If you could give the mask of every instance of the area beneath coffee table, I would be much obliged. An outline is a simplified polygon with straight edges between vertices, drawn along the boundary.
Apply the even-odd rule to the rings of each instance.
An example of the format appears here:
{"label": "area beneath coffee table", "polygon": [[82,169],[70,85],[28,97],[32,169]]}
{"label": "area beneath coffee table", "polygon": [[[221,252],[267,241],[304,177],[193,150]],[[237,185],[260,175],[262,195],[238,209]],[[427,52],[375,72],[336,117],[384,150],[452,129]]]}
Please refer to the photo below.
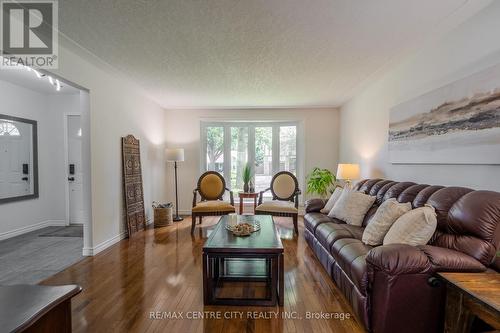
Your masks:
{"label": "area beneath coffee table", "polygon": [[223,272],[220,277],[227,279],[237,279],[240,277],[260,279],[266,279],[270,269],[270,265],[269,261],[265,259],[255,258],[229,258],[224,261],[223,268]]}
{"label": "area beneath coffee table", "polygon": [[255,258],[231,258],[223,260],[221,258],[219,276],[215,285],[214,295],[216,299],[239,299],[270,300],[272,291],[272,282],[270,278],[271,260]]}

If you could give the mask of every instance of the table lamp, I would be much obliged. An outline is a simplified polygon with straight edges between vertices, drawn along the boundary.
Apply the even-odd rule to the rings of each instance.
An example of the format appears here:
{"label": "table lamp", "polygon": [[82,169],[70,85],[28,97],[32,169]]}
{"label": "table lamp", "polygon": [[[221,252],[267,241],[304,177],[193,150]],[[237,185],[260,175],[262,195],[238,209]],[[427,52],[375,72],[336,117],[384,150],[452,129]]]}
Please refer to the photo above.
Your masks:
{"label": "table lamp", "polygon": [[351,182],[354,179],[359,179],[360,175],[360,169],[359,164],[338,164],[338,167],[336,175],[337,179],[340,179],[345,181],[345,186],[350,189],[352,185]]}

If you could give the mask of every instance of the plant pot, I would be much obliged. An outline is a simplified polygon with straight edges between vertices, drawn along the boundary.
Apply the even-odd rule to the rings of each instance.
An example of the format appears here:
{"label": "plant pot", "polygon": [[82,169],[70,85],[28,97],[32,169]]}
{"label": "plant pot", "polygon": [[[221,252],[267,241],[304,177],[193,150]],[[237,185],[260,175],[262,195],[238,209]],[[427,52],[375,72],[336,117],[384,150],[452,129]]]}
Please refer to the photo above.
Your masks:
{"label": "plant pot", "polygon": [[249,185],[247,181],[245,184],[244,182],[243,191],[246,193],[250,192],[249,191]]}

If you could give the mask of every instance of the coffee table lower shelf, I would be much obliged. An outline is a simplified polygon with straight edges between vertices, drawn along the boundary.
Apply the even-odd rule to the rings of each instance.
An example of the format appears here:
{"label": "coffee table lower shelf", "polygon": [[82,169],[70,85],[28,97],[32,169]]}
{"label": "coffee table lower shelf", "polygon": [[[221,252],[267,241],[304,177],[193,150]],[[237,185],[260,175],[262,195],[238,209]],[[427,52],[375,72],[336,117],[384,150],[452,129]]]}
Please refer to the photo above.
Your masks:
{"label": "coffee table lower shelf", "polygon": [[[203,256],[203,281],[204,305],[230,305],[253,306],[274,306],[278,303],[279,307],[284,305],[284,266],[283,253],[232,253],[212,251],[204,251]],[[247,290],[247,296],[237,297],[226,297],[222,296],[224,284],[235,282],[240,284],[257,283],[265,283],[265,297],[257,298],[248,296],[253,290]]]}

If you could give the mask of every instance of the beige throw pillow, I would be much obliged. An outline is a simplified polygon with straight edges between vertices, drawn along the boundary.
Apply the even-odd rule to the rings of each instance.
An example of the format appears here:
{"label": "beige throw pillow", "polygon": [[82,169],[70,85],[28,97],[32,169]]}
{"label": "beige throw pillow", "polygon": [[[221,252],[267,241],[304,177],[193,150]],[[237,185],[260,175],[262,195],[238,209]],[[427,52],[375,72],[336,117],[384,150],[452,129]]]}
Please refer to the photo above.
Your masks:
{"label": "beige throw pillow", "polygon": [[376,197],[365,194],[361,192],[351,191],[343,191],[340,197],[328,215],[329,217],[336,218],[345,222],[352,225],[361,226],[364,218],[367,212],[371,207],[375,201]]}
{"label": "beige throw pillow", "polygon": [[334,191],[325,205],[323,209],[320,210],[320,212],[324,214],[328,214],[331,210],[336,202],[337,202],[341,195],[343,190],[341,187],[337,187]]}
{"label": "beige throw pillow", "polygon": [[380,205],[368,224],[363,233],[362,238],[363,243],[374,246],[382,244],[385,236],[395,221],[404,214],[412,209],[411,203],[400,203],[394,198],[385,201]]}
{"label": "beige throw pillow", "polygon": [[406,244],[415,246],[420,245],[426,245],[431,238],[435,231],[437,226],[437,220],[435,210],[432,206],[426,205],[424,207],[416,208],[406,213],[396,220],[384,238],[383,245],[392,244]]}

